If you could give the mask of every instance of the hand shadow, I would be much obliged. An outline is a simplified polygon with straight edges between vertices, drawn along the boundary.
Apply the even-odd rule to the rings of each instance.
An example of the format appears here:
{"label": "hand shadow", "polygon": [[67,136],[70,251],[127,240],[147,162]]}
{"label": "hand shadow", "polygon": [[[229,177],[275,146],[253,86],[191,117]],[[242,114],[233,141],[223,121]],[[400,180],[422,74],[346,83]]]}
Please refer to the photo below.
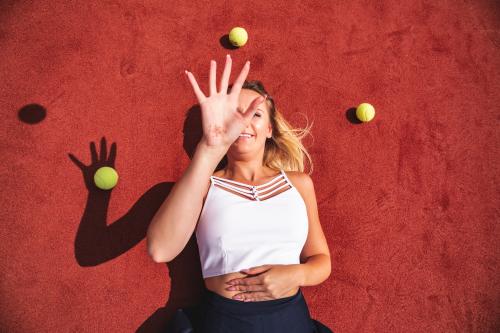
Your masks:
{"label": "hand shadow", "polygon": [[[114,167],[116,156],[116,143],[111,144],[109,156],[107,156],[107,149],[106,140],[103,136],[101,140],[100,154],[97,153],[95,143],[91,141],[90,148],[92,161],[90,165],[85,165],[72,154],[68,154],[70,158],[82,171],[85,184],[88,190],[88,198],[75,239],[75,256],[78,263],[85,267],[99,265],[115,258],[129,250],[146,237],[146,233],[151,220],[174,186],[173,182],[160,183],[153,186],[139,198],[126,214],[110,224],[106,223],[107,211],[112,191],[102,191],[94,185],[93,176],[97,169],[103,166]],[[200,302],[205,287],[201,273],[201,267],[194,231],[192,236],[183,250],[176,258],[167,264],[171,283],[170,293],[166,305],[155,311],[135,332],[164,332],[175,311],[179,308],[195,305]],[[197,145],[202,136],[201,119],[199,105],[189,108],[184,124],[184,140],[183,147],[191,160]],[[221,162],[225,163],[225,157]],[[220,163],[217,169],[221,167]]]}

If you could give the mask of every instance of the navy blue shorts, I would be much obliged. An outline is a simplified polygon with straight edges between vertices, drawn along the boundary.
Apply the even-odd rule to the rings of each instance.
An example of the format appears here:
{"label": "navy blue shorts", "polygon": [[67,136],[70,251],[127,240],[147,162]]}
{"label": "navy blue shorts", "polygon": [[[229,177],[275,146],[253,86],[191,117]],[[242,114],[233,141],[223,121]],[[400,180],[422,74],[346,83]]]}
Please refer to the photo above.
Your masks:
{"label": "navy blue shorts", "polygon": [[224,297],[207,289],[203,297],[202,303],[195,307],[178,309],[172,321],[169,332],[176,333],[258,333],[266,332],[279,333],[333,333],[333,331],[318,321],[311,318],[304,296],[300,288],[295,295],[284,298],[262,301],[245,302]]}

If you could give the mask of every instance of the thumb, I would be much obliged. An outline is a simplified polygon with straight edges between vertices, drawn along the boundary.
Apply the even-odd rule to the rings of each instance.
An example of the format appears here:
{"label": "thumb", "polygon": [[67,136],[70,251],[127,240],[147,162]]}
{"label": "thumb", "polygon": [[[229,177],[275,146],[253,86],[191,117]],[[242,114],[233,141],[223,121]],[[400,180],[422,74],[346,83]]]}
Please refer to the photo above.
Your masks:
{"label": "thumb", "polygon": [[244,117],[247,122],[250,122],[253,118],[253,117],[257,110],[258,105],[263,102],[266,98],[262,96],[258,96],[260,97],[255,98],[247,109],[244,114]]}
{"label": "thumb", "polygon": [[244,269],[240,271],[247,274],[258,274],[266,271],[270,269],[272,267],[269,265],[261,265],[263,266],[258,266],[247,269]]}

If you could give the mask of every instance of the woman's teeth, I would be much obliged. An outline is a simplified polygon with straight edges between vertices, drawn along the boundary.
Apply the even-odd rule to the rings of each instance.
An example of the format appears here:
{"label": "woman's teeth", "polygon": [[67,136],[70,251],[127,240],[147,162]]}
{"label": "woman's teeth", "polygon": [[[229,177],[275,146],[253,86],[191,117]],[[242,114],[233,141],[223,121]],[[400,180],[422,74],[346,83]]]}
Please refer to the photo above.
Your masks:
{"label": "woman's teeth", "polygon": [[245,134],[240,134],[240,137],[244,137],[251,138],[252,136],[253,135]]}

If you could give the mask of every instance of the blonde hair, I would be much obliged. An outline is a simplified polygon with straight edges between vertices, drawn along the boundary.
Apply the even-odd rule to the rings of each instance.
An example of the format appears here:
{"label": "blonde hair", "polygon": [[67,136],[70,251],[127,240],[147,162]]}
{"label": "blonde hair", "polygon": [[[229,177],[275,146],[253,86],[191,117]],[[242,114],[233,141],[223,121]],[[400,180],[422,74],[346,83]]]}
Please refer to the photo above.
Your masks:
{"label": "blonde hair", "polygon": [[[257,80],[243,82],[242,89],[250,89],[258,93],[263,96],[267,96],[266,103],[269,108],[269,114],[272,127],[272,137],[267,139],[263,159],[263,165],[276,170],[282,169],[286,171],[297,171],[304,172],[305,168],[305,159],[307,158],[309,165],[309,170],[308,174],[311,175],[313,170],[313,165],[312,158],[303,144],[302,140],[306,135],[311,134],[312,123],[304,128],[295,128],[286,120],[281,112],[277,109],[274,99],[268,94],[261,81]],[[227,154],[222,161],[223,166],[227,165]],[[227,89],[231,90],[232,85]]]}

